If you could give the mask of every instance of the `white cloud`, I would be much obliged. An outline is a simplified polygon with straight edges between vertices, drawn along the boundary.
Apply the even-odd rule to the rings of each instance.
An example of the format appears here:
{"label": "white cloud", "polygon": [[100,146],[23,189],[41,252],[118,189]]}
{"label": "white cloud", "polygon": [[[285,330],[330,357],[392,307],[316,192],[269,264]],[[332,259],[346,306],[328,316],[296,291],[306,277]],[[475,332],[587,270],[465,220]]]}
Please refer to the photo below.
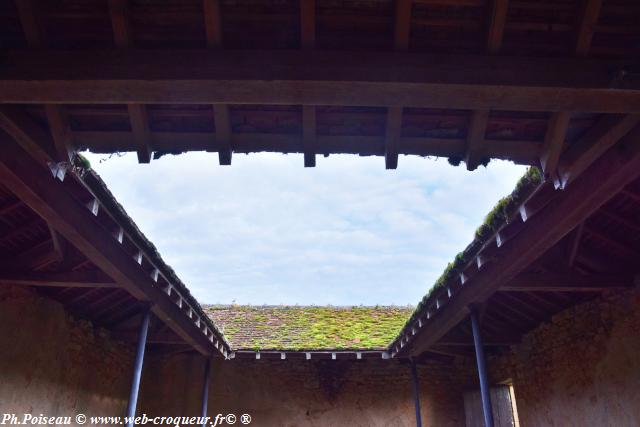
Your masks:
{"label": "white cloud", "polygon": [[415,304],[425,294],[450,260],[470,242],[476,228],[498,199],[509,193],[525,169],[506,162],[494,162],[471,173],[461,167],[452,167],[445,160],[401,157],[397,171],[386,171],[381,158],[348,156],[319,157],[317,168],[303,168],[301,156],[270,154],[235,155],[231,167],[219,167],[216,154],[190,153],[152,161],[150,165],[137,165],[135,153],[99,162],[107,156],[87,154],[92,164],[134,220],[200,301],[214,303],[325,304],[344,305],[367,304]]}

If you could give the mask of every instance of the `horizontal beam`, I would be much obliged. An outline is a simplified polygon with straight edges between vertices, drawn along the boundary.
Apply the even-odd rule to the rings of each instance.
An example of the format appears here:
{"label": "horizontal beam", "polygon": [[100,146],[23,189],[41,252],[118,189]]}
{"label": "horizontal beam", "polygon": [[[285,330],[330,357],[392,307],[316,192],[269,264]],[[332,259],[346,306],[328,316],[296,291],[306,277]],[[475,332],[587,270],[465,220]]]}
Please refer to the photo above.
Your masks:
{"label": "horizontal beam", "polygon": [[569,274],[541,273],[525,273],[517,276],[500,288],[500,291],[519,292],[596,292],[619,289],[628,288],[633,285],[633,278],[628,276],[620,275],[591,275]]}
{"label": "horizontal beam", "polygon": [[7,285],[20,285],[49,287],[78,288],[116,288],[120,286],[103,275],[93,271],[72,271],[70,272],[0,272],[0,284]]}
{"label": "horizontal beam", "polygon": [[[230,135],[233,151],[241,153],[266,152],[303,153],[306,147],[303,135],[289,134],[244,133]],[[151,132],[150,137],[152,151],[170,152],[199,151],[217,151],[225,148],[225,141],[220,139],[217,134],[204,132]],[[373,136],[316,135],[315,143],[322,153],[336,154],[385,155],[385,138]],[[77,131],[72,133],[73,147],[80,150],[85,149],[98,153],[103,153],[136,151],[137,143],[133,132],[99,132]],[[420,137],[400,137],[397,143],[398,154],[446,157],[460,157],[464,155],[466,143],[464,139],[455,139]],[[493,140],[487,139],[482,142],[484,154],[489,158],[510,160],[519,164],[532,164],[536,162],[541,141],[503,140]]]}
{"label": "horizontal beam", "polygon": [[640,112],[640,83],[625,72],[638,66],[633,62],[598,61],[581,58],[536,58],[481,55],[421,54],[402,52],[340,52],[305,50],[294,51],[272,50],[132,50],[80,51],[4,51],[0,78],[0,103],[125,103],[337,105],[417,107],[542,111]]}

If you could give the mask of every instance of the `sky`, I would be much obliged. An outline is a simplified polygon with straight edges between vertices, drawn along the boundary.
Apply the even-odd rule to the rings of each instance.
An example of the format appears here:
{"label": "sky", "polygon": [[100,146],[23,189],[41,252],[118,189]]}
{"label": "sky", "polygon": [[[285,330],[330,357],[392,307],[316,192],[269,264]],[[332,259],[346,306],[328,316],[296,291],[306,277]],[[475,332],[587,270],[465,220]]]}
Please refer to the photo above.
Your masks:
{"label": "sky", "polygon": [[163,157],[148,164],[138,164],[135,153],[113,156],[84,153],[92,165],[146,236],[154,243],[163,257],[201,303],[210,304],[365,305],[416,305],[455,255],[470,243],[476,229],[497,201],[511,192],[525,168],[505,161],[494,161],[470,173],[464,166],[452,167],[446,160],[401,156],[397,170],[384,170],[384,158],[335,155],[326,158],[318,157],[316,168],[304,168],[301,155],[268,154],[234,155],[232,166],[219,166],[216,153],[197,152]]}

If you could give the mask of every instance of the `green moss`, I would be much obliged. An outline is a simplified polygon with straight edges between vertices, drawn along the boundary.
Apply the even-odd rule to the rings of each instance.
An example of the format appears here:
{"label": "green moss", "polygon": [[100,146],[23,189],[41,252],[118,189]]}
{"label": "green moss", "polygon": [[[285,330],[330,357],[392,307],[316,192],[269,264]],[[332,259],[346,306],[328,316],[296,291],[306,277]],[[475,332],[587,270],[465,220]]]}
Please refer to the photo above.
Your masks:
{"label": "green moss", "polygon": [[286,306],[272,307],[212,306],[205,309],[213,321],[224,329],[224,334],[235,349],[268,350],[293,350],[384,349],[404,324],[413,310],[409,307],[351,307],[347,308],[325,307],[294,307]]}
{"label": "green moss", "polygon": [[406,323],[405,328],[415,322],[425,308],[432,304],[432,299],[448,284],[452,284],[454,280],[458,280],[465,267],[474,257],[487,240],[491,238],[502,226],[511,220],[521,205],[543,181],[543,175],[537,167],[530,167],[518,182],[511,194],[501,199],[487,215],[482,225],[476,230],[474,239],[465,250],[457,254],[453,262],[449,263],[441,275],[420,302]]}
{"label": "green moss", "polygon": [[73,159],[73,162],[74,166],[87,170],[91,170],[91,164],[89,160],[81,154],[77,153]]}

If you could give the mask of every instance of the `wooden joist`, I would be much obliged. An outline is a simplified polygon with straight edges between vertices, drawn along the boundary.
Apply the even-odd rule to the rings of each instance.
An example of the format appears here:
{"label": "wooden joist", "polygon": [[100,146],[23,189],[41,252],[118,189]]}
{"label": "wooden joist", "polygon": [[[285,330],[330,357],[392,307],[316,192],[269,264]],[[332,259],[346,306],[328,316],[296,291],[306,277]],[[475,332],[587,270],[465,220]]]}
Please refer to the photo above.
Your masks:
{"label": "wooden joist", "polygon": [[623,138],[618,144],[597,160],[569,186],[554,198],[554,202],[546,205],[542,210],[528,220],[526,226],[515,236],[504,243],[500,248],[498,253],[499,257],[493,262],[488,264],[467,279],[464,285],[420,330],[413,343],[402,350],[403,354],[417,355],[426,350],[466,317],[469,305],[487,300],[495,292],[505,286],[573,229],[588,218],[613,196],[634,180],[640,177],[640,131],[634,131]]}
{"label": "wooden joist", "polygon": [[54,146],[56,156],[55,159],[61,162],[69,162],[73,155],[73,149],[71,145],[70,130],[67,114],[60,105],[45,105],[45,111]]}
{"label": "wooden joist", "polygon": [[416,54],[401,52],[338,52],[314,50],[273,51],[229,50],[145,50],[128,49],[77,53],[70,51],[4,51],[4,65],[0,71],[0,103],[157,103],[328,105],[384,106],[537,111],[580,111],[618,113],[640,112],[640,83],[631,79],[618,80],[613,90],[612,75],[638,65],[632,61],[624,64],[602,60],[590,61],[579,58],[526,58],[492,55]]}
{"label": "wooden joist", "polygon": [[394,45],[397,50],[407,50],[409,46],[409,42],[411,29],[412,0],[395,0],[396,4],[394,34]]}
{"label": "wooden joist", "polygon": [[558,173],[557,169],[559,160],[563,149],[566,135],[570,119],[570,114],[566,112],[557,112],[552,114],[548,124],[543,145],[541,150],[540,159],[540,163],[542,170],[546,177],[553,179],[554,181],[558,181]]}
{"label": "wooden joist", "polygon": [[621,115],[605,116],[601,118],[576,141],[571,146],[562,156],[558,165],[559,184],[562,188],[566,187],[568,183],[575,179],[593,163],[597,159],[618,141],[627,134],[640,123],[640,114],[633,114],[631,115]]}
{"label": "wooden joist", "polygon": [[219,157],[219,165],[231,165],[232,157],[232,138],[231,125],[229,115],[229,110],[227,105],[218,104],[213,106],[214,112],[217,148]]}
{"label": "wooden joist", "polygon": [[507,17],[508,4],[508,0],[491,0],[491,11],[489,19],[489,28],[487,40],[487,47],[489,52],[494,53],[498,52],[502,45],[502,44]]}
{"label": "wooden joist", "polygon": [[399,140],[401,136],[402,120],[402,113],[403,109],[400,107],[390,107],[387,112],[386,128],[385,135],[385,165],[386,169],[396,169],[398,164],[398,150]]}
{"label": "wooden joist", "polygon": [[578,21],[575,37],[575,53],[580,56],[585,56],[588,54],[602,4],[602,0],[581,0],[581,8],[580,13],[578,16]]}
{"label": "wooden joist", "polygon": [[513,292],[599,292],[607,290],[617,290],[632,287],[634,278],[622,275],[582,275],[574,273],[525,273],[517,276],[500,287],[500,291]]}
{"label": "wooden joist", "polygon": [[465,161],[467,169],[471,171],[476,169],[486,155],[486,148],[483,143],[485,139],[486,128],[489,116],[489,110],[474,110],[471,115],[467,135],[467,143],[465,155]]}
{"label": "wooden joist", "polygon": [[[152,153],[149,136],[149,127],[147,111],[145,106],[139,103],[129,103],[127,107],[129,115],[131,129],[137,141],[137,154],[139,163],[148,163],[151,161]],[[133,40],[130,26],[128,10],[128,0],[109,0],[109,8],[115,45],[119,48],[127,48],[131,47]]]}
{"label": "wooden joist", "polygon": [[117,284],[101,273],[93,271],[46,272],[10,272],[4,271],[0,273],[0,284],[7,285],[20,285],[50,287],[77,288],[118,288]]}
{"label": "wooden joist", "polygon": [[301,47],[304,49],[309,49],[315,47],[316,35],[316,0],[300,0],[300,17],[301,39]]}
{"label": "wooden joist", "polygon": [[207,47],[219,47],[222,42],[222,32],[220,8],[220,4],[219,0],[203,0],[203,6],[207,43]]}
{"label": "wooden joist", "polygon": [[304,163],[304,167],[315,167],[316,163],[317,140],[316,125],[316,110],[314,106],[303,106],[302,115],[303,113],[303,141]]}
{"label": "wooden joist", "polygon": [[27,40],[28,45],[31,47],[41,47],[45,39],[43,26],[38,13],[37,0],[15,0],[15,4],[18,11],[19,16],[24,35]]}

